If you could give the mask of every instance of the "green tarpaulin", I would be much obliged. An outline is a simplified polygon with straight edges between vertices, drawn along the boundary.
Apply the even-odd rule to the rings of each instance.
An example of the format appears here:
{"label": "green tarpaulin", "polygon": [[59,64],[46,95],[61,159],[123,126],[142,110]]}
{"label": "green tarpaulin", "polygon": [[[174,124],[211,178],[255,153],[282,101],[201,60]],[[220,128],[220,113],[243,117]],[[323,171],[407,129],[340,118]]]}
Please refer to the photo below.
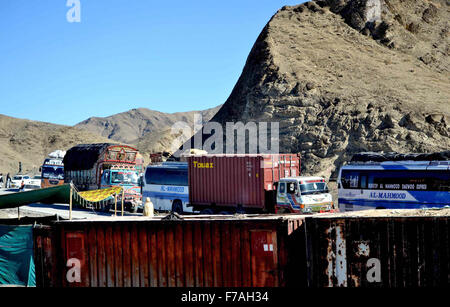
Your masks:
{"label": "green tarpaulin", "polygon": [[70,193],[70,184],[66,184],[58,186],[47,188],[21,192],[8,194],[4,195],[0,195],[0,209],[13,208],[28,204],[40,202],[47,203],[69,203]]}
{"label": "green tarpaulin", "polygon": [[21,286],[35,286],[35,267],[33,257],[33,239],[32,226],[0,225],[0,285]]}
{"label": "green tarpaulin", "polygon": [[[34,203],[49,203],[51,204],[56,203],[68,204],[70,199],[70,192],[71,184],[65,184],[59,186],[34,190],[8,194],[4,195],[0,195],[0,209],[10,208],[14,208]],[[115,187],[111,188],[81,192],[77,192],[73,187],[72,194],[72,203],[74,206],[78,205],[82,207],[91,206],[94,208],[100,208],[107,203],[111,203],[114,199],[114,194],[119,194],[122,189],[121,187]]]}

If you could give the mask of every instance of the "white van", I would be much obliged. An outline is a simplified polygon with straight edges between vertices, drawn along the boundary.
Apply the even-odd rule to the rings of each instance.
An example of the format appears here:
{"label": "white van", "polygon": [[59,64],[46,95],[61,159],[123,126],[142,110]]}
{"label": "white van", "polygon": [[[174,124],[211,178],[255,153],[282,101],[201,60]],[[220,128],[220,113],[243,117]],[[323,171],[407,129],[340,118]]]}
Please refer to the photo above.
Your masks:
{"label": "white van", "polygon": [[327,185],[324,178],[320,177],[309,177],[301,176],[299,177],[287,177],[280,180],[277,185],[276,204],[275,209],[277,213],[304,213],[327,212],[335,212],[336,209]]}

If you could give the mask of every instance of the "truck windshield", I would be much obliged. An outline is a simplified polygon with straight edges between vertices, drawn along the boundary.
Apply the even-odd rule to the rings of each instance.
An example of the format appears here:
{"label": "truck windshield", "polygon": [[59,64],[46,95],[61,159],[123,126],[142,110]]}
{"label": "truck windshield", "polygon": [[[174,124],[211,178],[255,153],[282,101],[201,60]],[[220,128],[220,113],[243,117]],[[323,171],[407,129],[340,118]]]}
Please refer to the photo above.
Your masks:
{"label": "truck windshield", "polygon": [[111,183],[114,184],[133,184],[137,185],[138,183],[138,176],[137,172],[132,172],[118,171],[116,172],[112,172],[111,175]]}
{"label": "truck windshield", "polygon": [[64,179],[64,169],[63,167],[55,166],[43,166],[42,169],[42,178],[51,179],[60,179],[60,180]]}
{"label": "truck windshield", "polygon": [[305,183],[298,185],[300,186],[300,190],[302,195],[315,194],[328,193],[329,191],[326,183],[324,182],[315,182],[313,183]]}

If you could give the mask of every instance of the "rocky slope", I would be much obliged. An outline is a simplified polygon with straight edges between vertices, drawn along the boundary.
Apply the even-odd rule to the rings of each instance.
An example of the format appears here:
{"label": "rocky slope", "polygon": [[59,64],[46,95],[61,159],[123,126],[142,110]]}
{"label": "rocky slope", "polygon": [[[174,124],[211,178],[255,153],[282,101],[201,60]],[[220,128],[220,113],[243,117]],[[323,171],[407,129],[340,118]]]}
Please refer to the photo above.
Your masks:
{"label": "rocky slope", "polygon": [[0,115],[0,173],[8,173],[15,174],[18,170],[19,161],[22,162],[22,169],[24,173],[38,173],[39,168],[47,155],[51,152],[58,149],[66,150],[77,144],[83,143],[112,142],[105,138],[86,131],[71,127],[16,118]]}
{"label": "rocky slope", "polygon": [[450,71],[449,58],[450,2],[443,0],[407,0],[327,0],[309,2],[297,6],[281,8],[271,19],[260,34],[249,55],[241,76],[228,99],[212,120],[223,124],[227,122],[280,122],[280,152],[302,152],[303,174],[318,174],[334,177],[339,166],[354,153],[364,151],[429,152],[450,149]]}

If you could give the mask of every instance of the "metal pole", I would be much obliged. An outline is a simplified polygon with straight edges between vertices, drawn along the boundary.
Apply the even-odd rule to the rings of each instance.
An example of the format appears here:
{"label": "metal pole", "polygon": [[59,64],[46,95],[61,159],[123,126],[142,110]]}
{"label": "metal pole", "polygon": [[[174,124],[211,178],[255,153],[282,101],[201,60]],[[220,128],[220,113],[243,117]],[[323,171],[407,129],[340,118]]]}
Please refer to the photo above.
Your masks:
{"label": "metal pole", "polygon": [[69,220],[72,220],[72,192],[73,194],[72,189],[72,185],[70,185],[70,194],[69,209]]}
{"label": "metal pole", "polygon": [[20,207],[17,207],[18,211],[17,210],[18,214],[18,220],[20,220]]}
{"label": "metal pole", "polygon": [[124,216],[124,190],[122,187],[122,193],[121,204],[122,212],[121,210],[121,215]]}
{"label": "metal pole", "polygon": [[117,216],[117,193],[115,193],[115,216]]}

